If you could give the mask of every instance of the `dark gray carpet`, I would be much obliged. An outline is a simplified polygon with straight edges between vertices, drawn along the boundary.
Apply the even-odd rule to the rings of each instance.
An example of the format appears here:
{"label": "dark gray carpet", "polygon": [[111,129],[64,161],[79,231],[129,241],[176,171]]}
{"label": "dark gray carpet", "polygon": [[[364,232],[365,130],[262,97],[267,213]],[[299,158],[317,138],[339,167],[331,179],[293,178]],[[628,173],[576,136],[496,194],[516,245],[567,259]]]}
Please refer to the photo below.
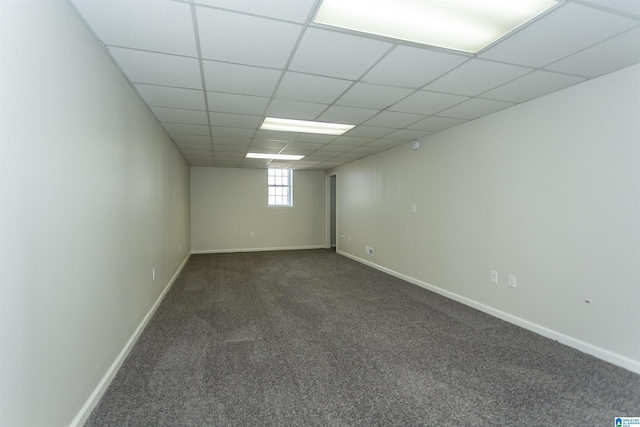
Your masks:
{"label": "dark gray carpet", "polygon": [[138,341],[86,425],[91,426],[560,426],[611,426],[615,416],[640,416],[640,376],[624,370],[323,249],[304,251],[193,255]]}

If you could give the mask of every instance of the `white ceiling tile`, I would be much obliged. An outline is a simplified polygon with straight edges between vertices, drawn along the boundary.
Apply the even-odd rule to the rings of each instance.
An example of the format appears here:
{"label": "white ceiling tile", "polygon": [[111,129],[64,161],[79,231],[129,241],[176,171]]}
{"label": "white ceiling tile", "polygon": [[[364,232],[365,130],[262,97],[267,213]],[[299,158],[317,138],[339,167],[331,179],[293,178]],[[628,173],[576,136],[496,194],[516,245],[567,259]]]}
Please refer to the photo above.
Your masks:
{"label": "white ceiling tile", "polygon": [[251,138],[255,132],[255,129],[244,128],[222,127],[216,126],[211,128],[211,135],[214,137],[242,138]]}
{"label": "white ceiling tile", "polygon": [[263,130],[260,129],[255,132],[254,139],[257,140],[269,140],[292,142],[298,135],[297,133],[281,131]]}
{"label": "white ceiling tile", "polygon": [[134,84],[135,88],[148,105],[153,106],[199,110],[205,110],[204,92],[200,90],[187,89],[140,84]]}
{"label": "white ceiling tile", "polygon": [[232,94],[217,92],[207,92],[208,105],[209,111],[226,113],[250,115],[257,115],[262,116],[267,106],[269,98],[244,95]]}
{"label": "white ceiling tile", "polygon": [[284,100],[278,99],[274,99],[267,109],[267,116],[271,117],[307,120],[313,120],[321,114],[329,105],[306,102]]}
{"label": "white ceiling tile", "polygon": [[290,70],[353,80],[357,80],[377,61],[391,48],[392,44],[362,37],[314,28],[308,28],[305,33],[300,44],[297,49],[289,67]]}
{"label": "white ceiling tile", "polygon": [[214,144],[213,148],[215,156],[224,153],[235,153],[239,156],[244,156],[246,155],[249,144],[236,144],[228,145],[218,144]]}
{"label": "white ceiling tile", "polygon": [[192,166],[203,167],[207,167],[214,166],[214,162],[213,158],[198,158],[194,159],[187,157],[184,158],[186,159],[188,164]]}
{"label": "white ceiling tile", "polygon": [[425,116],[421,115],[389,111],[384,111],[363,124],[367,126],[395,128],[396,129],[400,129],[419,121],[425,118]]}
{"label": "white ceiling tile", "polygon": [[391,133],[397,129],[380,127],[364,126],[357,126],[343,135],[348,136],[352,136],[370,138],[380,138]]}
{"label": "white ceiling tile", "polygon": [[[270,161],[249,161],[243,157],[248,149],[268,152],[297,151],[308,157],[290,167],[323,170],[402,144],[498,110],[571,85],[640,62],[640,0],[570,0],[480,54],[478,59],[469,55],[396,44],[378,38],[343,32],[314,24],[304,27],[320,0],[149,0],[117,1],[70,0],[165,127],[191,165],[264,168]],[[343,137],[258,130],[267,108],[276,115],[358,125]],[[204,55],[198,59],[197,37]],[[198,35],[192,18],[197,17]]]}
{"label": "white ceiling tile", "polygon": [[286,146],[286,150],[294,150],[309,151],[309,153],[314,151],[324,146],[326,144],[322,143],[311,143],[297,142],[293,142]]}
{"label": "white ceiling tile", "polygon": [[379,139],[367,144],[367,146],[371,146],[384,148],[386,149],[398,146],[406,143],[406,141],[398,140]]}
{"label": "white ceiling tile", "polygon": [[636,18],[640,18],[640,1],[636,0],[581,0],[581,2],[601,8],[615,12],[625,14],[632,16]]}
{"label": "white ceiling tile", "polygon": [[412,89],[401,88],[388,86],[376,85],[361,83],[357,83],[336,101],[337,105],[354,107],[384,109],[412,93]]}
{"label": "white ceiling tile", "polygon": [[355,147],[353,146],[338,144],[330,143],[318,150],[316,151],[320,154],[327,153],[334,153],[334,155],[338,155],[351,150]]}
{"label": "white ceiling tile", "polygon": [[183,150],[181,151],[186,157],[196,159],[201,159],[212,158],[213,154],[212,150],[210,149],[209,151],[199,150]]}
{"label": "white ceiling tile", "polygon": [[431,91],[470,96],[475,96],[528,73],[533,69],[518,66],[477,59],[473,59],[431,83],[424,88]]}
{"label": "white ceiling tile", "polygon": [[205,136],[192,134],[184,135],[186,134],[170,134],[171,138],[177,143],[190,143],[203,145],[206,144],[211,145],[211,139],[209,136]]}
{"label": "white ceiling tile", "polygon": [[312,167],[314,167],[320,164],[320,162],[319,161],[313,162],[304,161],[307,159],[305,157],[305,160],[301,160],[297,161],[292,165],[292,169],[297,170],[301,170],[308,169]]}
{"label": "white ceiling tile", "polygon": [[485,98],[519,103],[571,86],[585,80],[582,78],[549,72],[543,71],[536,71],[483,94]]}
{"label": "white ceiling tile", "polygon": [[466,61],[470,57],[405,46],[396,47],[383,59],[370,70],[361,80],[365,82],[412,88],[417,88],[421,87]]}
{"label": "white ceiling tile", "polygon": [[211,145],[210,143],[206,144],[188,143],[176,142],[176,144],[180,150],[190,150],[199,151],[197,150],[211,151]]}
{"label": "white ceiling tile", "polygon": [[305,157],[305,160],[312,161],[318,161],[320,162],[329,160],[334,157],[332,154],[326,155],[322,154],[317,151]]}
{"label": "white ceiling tile", "polygon": [[393,131],[406,127],[427,117],[426,116],[401,112],[389,111],[383,111],[363,124],[365,127],[376,127],[387,128]]}
{"label": "white ceiling tile", "polygon": [[236,0],[195,0],[195,3],[201,4],[205,4],[236,11],[257,15],[292,21],[304,24],[313,10],[316,0],[244,0],[240,1]]}
{"label": "white ceiling tile", "polygon": [[[579,52],[547,67],[549,70],[584,76],[592,78],[611,72],[615,71],[640,62],[640,28],[637,28]],[[636,3],[640,6],[640,0]]]}
{"label": "white ceiling tile", "polygon": [[433,92],[425,91],[418,91],[405,99],[390,107],[389,110],[403,112],[431,115],[468,99],[468,97],[456,95]]}
{"label": "white ceiling tile", "polygon": [[337,106],[333,105],[326,110],[318,119],[320,121],[357,125],[369,119],[378,113],[379,110]]}
{"label": "white ceiling tile", "polygon": [[279,86],[275,96],[276,98],[330,104],[336,100],[353,82],[346,80],[292,72],[287,72]]}
{"label": "white ceiling tile", "polygon": [[277,154],[299,155],[301,155],[306,156],[317,150],[312,148],[296,147],[287,146],[286,148],[279,153]]}
{"label": "white ceiling tile", "polygon": [[281,68],[285,66],[297,41],[302,27],[298,25],[219,10],[202,7],[197,7],[198,24],[201,48],[203,58],[221,61],[277,68]]}
{"label": "white ceiling tile", "polygon": [[432,116],[411,125],[406,128],[408,129],[419,130],[423,130],[435,132],[450,128],[468,121],[463,119],[458,119],[443,117]]}
{"label": "white ceiling tile", "polygon": [[343,153],[339,155],[336,159],[338,159],[342,161],[353,161],[361,158],[366,157],[370,154],[366,153],[365,153],[353,151],[348,151],[350,152]]}
{"label": "white ceiling tile", "polygon": [[179,109],[160,107],[151,107],[152,111],[161,122],[166,122],[192,124],[208,125],[207,113],[204,111]]}
{"label": "white ceiling tile", "polygon": [[240,168],[245,167],[258,168],[262,169],[264,166],[257,166],[253,165],[249,166],[243,164],[247,159],[243,156],[238,155],[235,153],[231,153],[225,152],[220,154],[214,154],[214,166],[220,168]]}
{"label": "white ceiling tile", "polygon": [[205,136],[210,136],[209,126],[188,124],[176,123],[162,123],[165,129],[171,134],[187,134]]}
{"label": "white ceiling tile", "polygon": [[295,142],[310,143],[326,144],[336,139],[338,137],[334,135],[310,134],[312,133],[301,133],[296,136],[294,140]]}
{"label": "white ceiling tile", "polygon": [[191,166],[204,167],[214,166],[214,162],[211,160],[191,160],[187,159],[187,161]]}
{"label": "white ceiling tile", "polygon": [[340,136],[334,140],[331,144],[349,145],[354,146],[359,146],[364,145],[372,141],[374,138],[365,138],[349,136]]}
{"label": "white ceiling tile", "polygon": [[216,163],[225,162],[234,162],[240,164],[246,157],[247,150],[241,152],[225,151],[214,150],[214,159]]}
{"label": "white ceiling tile", "polygon": [[264,140],[258,140],[254,139],[250,146],[252,150],[257,149],[261,150],[260,152],[264,152],[263,150],[269,149],[274,151],[276,153],[283,149],[291,143],[288,141]]}
{"label": "white ceiling tile", "polygon": [[427,136],[433,132],[428,131],[416,130],[401,129],[391,134],[386,136],[384,139],[405,141],[409,141],[419,139]]}
{"label": "white ceiling tile", "polygon": [[386,150],[386,148],[378,146],[367,145],[354,148],[351,152],[357,153],[374,154]]}
{"label": "white ceiling tile", "polygon": [[239,163],[245,159],[247,151],[246,150],[240,151],[225,151],[217,149],[214,149],[213,155],[215,162],[223,162],[223,161]]}
{"label": "white ceiling tile", "polygon": [[215,126],[220,126],[255,129],[261,124],[262,116],[255,116],[236,114],[209,112],[210,125]]}
{"label": "white ceiling tile", "polygon": [[473,98],[471,99],[439,113],[442,116],[466,120],[472,120],[495,112],[509,107],[516,104],[509,102]]}
{"label": "white ceiling tile", "polygon": [[220,168],[239,168],[242,164],[243,158],[227,158],[227,156],[214,156],[214,166]]}
{"label": "white ceiling tile", "polygon": [[214,155],[214,161],[215,167],[223,167],[228,168],[232,167],[234,168],[241,167],[242,163],[245,159],[243,156],[236,156],[232,154],[227,153],[223,153],[219,155]]}
{"label": "white ceiling tile", "polygon": [[208,91],[233,93],[260,96],[271,96],[280,78],[281,71],[277,70],[264,68],[204,60],[203,65],[206,86]]}
{"label": "white ceiling tile", "polygon": [[319,160],[308,159],[308,156],[305,156],[302,160],[296,161],[293,165],[294,168],[298,169],[302,167],[303,168],[307,168],[311,166],[315,166],[321,163],[321,161]]}
{"label": "white ceiling tile", "polygon": [[247,157],[247,153],[249,149],[249,146],[241,147],[237,147],[233,145],[217,145],[213,147],[213,157],[218,160],[223,160],[221,159],[229,160],[233,159],[237,160],[241,160]]}
{"label": "white ceiling tile", "polygon": [[251,142],[251,138],[241,138],[227,137],[215,136],[211,138],[212,143],[214,146],[221,145],[230,145],[239,146],[237,145],[248,146]]}
{"label": "white ceiling tile", "polygon": [[216,167],[242,167],[242,163],[246,160],[246,155],[242,155],[241,153],[224,152],[220,153],[214,153],[214,161]]}
{"label": "white ceiling tile", "polygon": [[341,165],[347,163],[342,161],[333,162],[335,161],[331,161],[329,162],[324,162],[320,164],[317,168],[311,168],[314,169],[321,170],[325,170],[333,168]]}
{"label": "white ceiling tile", "polygon": [[197,51],[190,7],[186,4],[170,1],[114,1],[72,0],[81,14],[97,35],[105,44],[191,56],[197,56]]}
{"label": "white ceiling tile", "polygon": [[636,21],[573,3],[566,3],[527,27],[489,48],[485,52],[481,53],[480,57],[521,65],[535,67],[542,67],[638,25]]}
{"label": "white ceiling tile", "polygon": [[157,53],[112,47],[108,48],[114,58],[118,63],[130,81],[134,83],[140,83],[196,89],[202,89],[202,81],[198,59],[166,54]]}
{"label": "white ceiling tile", "polygon": [[241,159],[245,157],[250,145],[224,145],[218,144],[214,145],[213,152],[215,157],[220,158],[224,156],[229,159],[232,158],[236,158]]}

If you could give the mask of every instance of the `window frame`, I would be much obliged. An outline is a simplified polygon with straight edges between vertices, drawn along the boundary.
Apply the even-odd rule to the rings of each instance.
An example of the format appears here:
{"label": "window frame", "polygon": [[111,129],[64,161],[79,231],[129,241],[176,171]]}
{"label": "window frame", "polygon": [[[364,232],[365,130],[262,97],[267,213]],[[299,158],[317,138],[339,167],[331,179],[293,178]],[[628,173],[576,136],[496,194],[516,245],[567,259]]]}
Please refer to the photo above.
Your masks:
{"label": "window frame", "polygon": [[[290,208],[294,208],[293,191],[293,169],[271,168],[267,168],[267,208],[276,208],[274,209]],[[288,184],[277,183],[278,178],[283,178],[283,175],[277,176],[278,173],[282,173],[286,171],[286,176]],[[272,198],[276,198],[273,201],[276,202],[277,198],[286,197],[288,204],[277,203],[271,204]],[[287,196],[280,194],[272,194],[272,189],[275,189],[274,193],[278,193],[278,189],[282,189],[287,188]],[[276,171],[274,175],[272,175],[272,171]]]}

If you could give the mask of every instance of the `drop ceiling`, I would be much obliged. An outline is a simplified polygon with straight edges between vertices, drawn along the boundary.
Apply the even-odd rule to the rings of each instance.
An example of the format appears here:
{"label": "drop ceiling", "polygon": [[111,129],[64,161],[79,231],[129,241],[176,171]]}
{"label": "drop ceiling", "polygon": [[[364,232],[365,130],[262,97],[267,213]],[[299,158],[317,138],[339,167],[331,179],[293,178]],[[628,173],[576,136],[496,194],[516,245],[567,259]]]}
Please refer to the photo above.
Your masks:
{"label": "drop ceiling", "polygon": [[[103,45],[192,166],[241,167],[255,168],[274,167],[325,170],[365,157],[640,62],[640,0],[587,0],[561,1],[556,8],[475,55],[434,48],[314,24],[312,20],[321,0],[128,0],[71,0],[72,5]],[[334,136],[259,130],[265,116],[357,125],[343,136]],[[248,152],[305,155],[302,160],[286,162],[244,158]]]}

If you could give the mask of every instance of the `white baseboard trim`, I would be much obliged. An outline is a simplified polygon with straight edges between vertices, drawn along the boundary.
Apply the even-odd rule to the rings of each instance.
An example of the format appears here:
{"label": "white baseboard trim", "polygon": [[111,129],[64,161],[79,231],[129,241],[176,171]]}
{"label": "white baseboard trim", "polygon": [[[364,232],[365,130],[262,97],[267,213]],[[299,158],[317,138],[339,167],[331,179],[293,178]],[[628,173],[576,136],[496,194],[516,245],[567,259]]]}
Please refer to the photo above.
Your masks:
{"label": "white baseboard trim", "polygon": [[274,251],[297,250],[321,249],[325,249],[324,245],[313,245],[309,246],[301,246],[279,247],[246,248],[219,249],[197,250],[192,250],[190,254],[204,254],[227,253],[250,252]]}
{"label": "white baseboard trim", "polygon": [[156,301],[147,313],[113,363],[74,419],[71,423],[69,427],[80,427],[84,425],[91,413],[102,397],[121,366],[149,321],[159,306],[164,297],[179,275],[189,259],[190,255],[188,253],[183,262],[169,281]]}
{"label": "white baseboard trim", "polygon": [[411,277],[342,251],[337,250],[336,253],[421,287],[471,307],[508,322],[516,325],[545,337],[556,341],[585,353],[633,372],[640,374],[640,362],[583,341],[502,311],[473,300]]}

